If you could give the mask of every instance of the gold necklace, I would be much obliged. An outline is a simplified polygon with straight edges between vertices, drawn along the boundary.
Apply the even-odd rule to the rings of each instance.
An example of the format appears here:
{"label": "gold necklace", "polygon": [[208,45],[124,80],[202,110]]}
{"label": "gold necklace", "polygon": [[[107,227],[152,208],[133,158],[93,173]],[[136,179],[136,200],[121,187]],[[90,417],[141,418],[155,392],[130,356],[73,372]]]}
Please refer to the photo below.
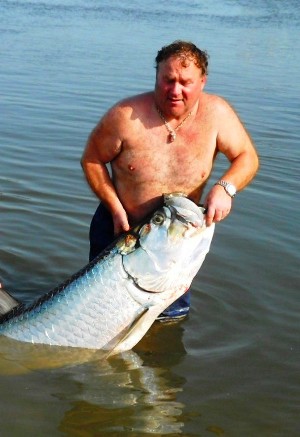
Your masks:
{"label": "gold necklace", "polygon": [[163,114],[160,109],[156,105],[156,109],[160,117],[164,123],[166,128],[169,133],[168,140],[169,138],[169,142],[174,142],[177,136],[176,132],[186,121],[191,115],[192,113],[192,111],[188,113],[188,114],[178,125],[178,126],[173,129],[174,128],[170,127]]}

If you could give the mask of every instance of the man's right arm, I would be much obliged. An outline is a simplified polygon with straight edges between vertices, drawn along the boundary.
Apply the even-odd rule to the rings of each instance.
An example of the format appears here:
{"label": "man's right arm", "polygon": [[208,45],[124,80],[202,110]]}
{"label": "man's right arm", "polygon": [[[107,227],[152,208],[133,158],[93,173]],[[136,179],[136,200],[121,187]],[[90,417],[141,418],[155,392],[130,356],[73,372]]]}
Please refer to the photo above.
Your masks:
{"label": "man's right arm", "polygon": [[118,197],[114,186],[109,174],[106,164],[113,160],[121,151],[122,140],[118,134],[117,124],[118,120],[118,111],[112,109],[98,124],[92,132],[89,138],[81,160],[81,164],[88,183],[93,191],[109,210],[111,212],[114,224],[114,230],[115,234],[128,230],[129,226],[126,212]]}

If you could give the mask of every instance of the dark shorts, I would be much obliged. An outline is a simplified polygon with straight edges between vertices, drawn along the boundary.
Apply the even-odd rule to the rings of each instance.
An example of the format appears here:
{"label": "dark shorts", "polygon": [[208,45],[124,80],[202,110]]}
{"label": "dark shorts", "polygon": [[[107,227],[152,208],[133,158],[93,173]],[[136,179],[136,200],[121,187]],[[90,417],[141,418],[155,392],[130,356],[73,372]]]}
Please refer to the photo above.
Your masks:
{"label": "dark shorts", "polygon": [[[90,262],[110,244],[114,241],[115,237],[114,234],[113,221],[111,215],[104,205],[100,203],[91,221],[89,239],[90,237],[90,252],[89,256]],[[175,318],[184,316],[188,313],[190,305],[190,291],[188,291],[165,310],[163,313],[167,318]]]}
{"label": "dark shorts", "polygon": [[100,203],[91,221],[89,237],[90,241],[90,247],[89,260],[92,260],[102,252],[107,246],[113,242],[115,238],[114,233],[113,221],[111,215],[104,205]]}

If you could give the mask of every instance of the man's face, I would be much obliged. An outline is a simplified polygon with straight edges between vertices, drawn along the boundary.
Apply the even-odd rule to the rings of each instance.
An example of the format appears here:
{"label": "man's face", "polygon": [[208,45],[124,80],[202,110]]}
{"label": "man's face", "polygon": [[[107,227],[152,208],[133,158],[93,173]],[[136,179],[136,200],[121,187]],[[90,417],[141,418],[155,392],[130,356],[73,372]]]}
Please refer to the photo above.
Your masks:
{"label": "man's face", "polygon": [[174,117],[180,117],[191,111],[198,100],[206,82],[206,76],[202,74],[201,69],[198,68],[192,60],[186,60],[182,63],[182,59],[176,57],[172,57],[159,63],[157,72],[155,90],[155,100],[160,109],[162,110],[165,116]]}

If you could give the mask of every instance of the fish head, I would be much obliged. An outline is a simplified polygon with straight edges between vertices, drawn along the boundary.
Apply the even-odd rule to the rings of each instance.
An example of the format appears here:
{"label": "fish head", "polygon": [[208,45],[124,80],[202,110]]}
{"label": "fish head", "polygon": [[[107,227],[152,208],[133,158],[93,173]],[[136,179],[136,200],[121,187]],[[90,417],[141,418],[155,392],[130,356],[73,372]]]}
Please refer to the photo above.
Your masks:
{"label": "fish head", "polygon": [[135,250],[124,257],[123,262],[124,268],[138,286],[144,290],[158,293],[173,290],[180,296],[190,285],[194,277],[200,268],[209,249],[214,229],[214,225],[207,228],[205,222],[204,209],[200,207],[181,194],[164,195],[164,205],[153,213],[149,220],[141,227],[138,233],[138,243]]}

